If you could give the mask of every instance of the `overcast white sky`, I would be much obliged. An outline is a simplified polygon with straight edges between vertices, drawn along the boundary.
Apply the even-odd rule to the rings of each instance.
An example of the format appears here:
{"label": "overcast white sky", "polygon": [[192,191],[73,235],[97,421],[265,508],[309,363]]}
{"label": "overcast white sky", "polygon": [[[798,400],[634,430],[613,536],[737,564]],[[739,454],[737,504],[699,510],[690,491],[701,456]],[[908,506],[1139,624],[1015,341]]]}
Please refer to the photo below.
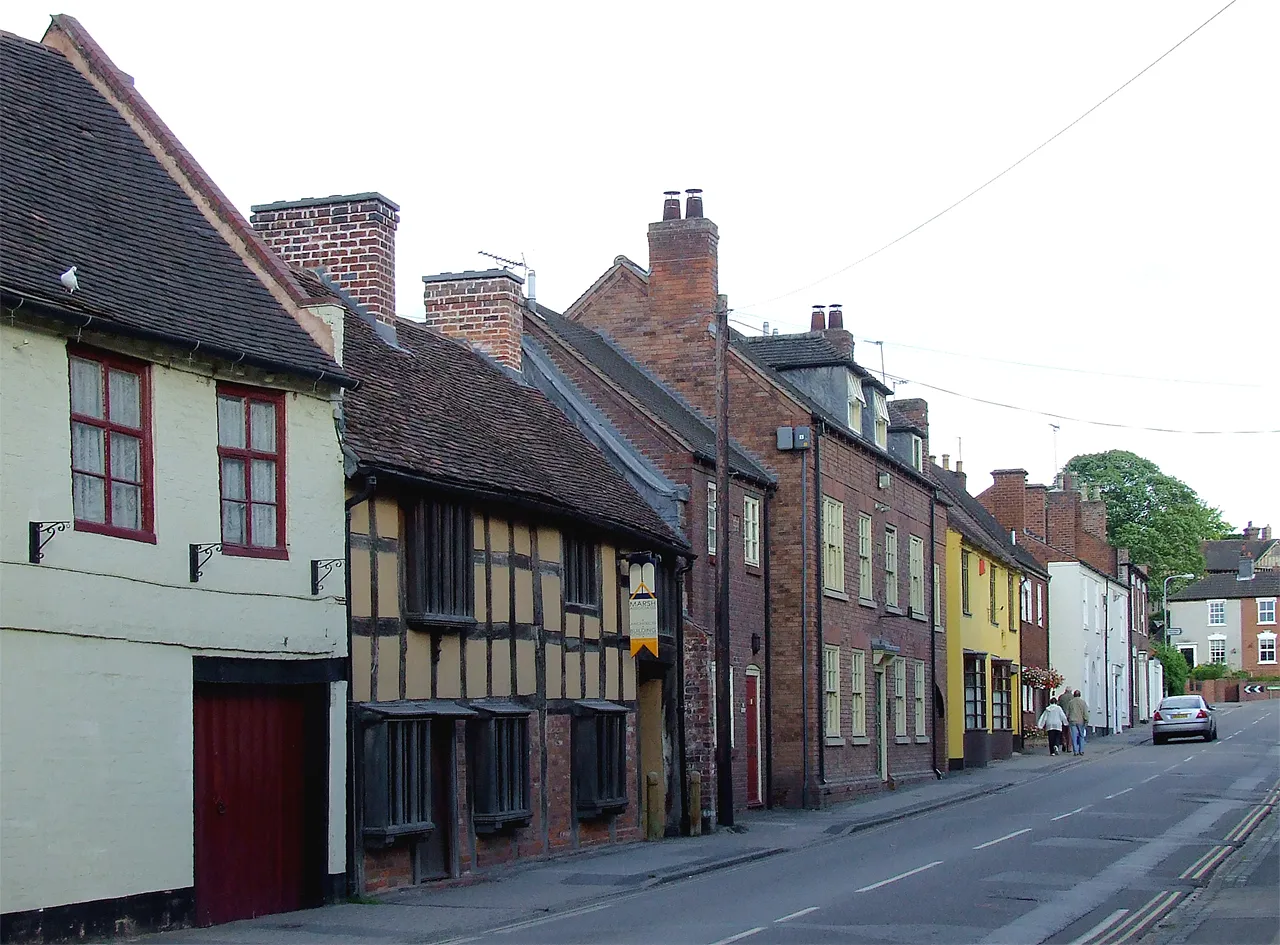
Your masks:
{"label": "overcast white sky", "polygon": [[[563,310],[621,253],[647,265],[646,225],[659,216],[662,190],[700,186],[721,234],[720,287],[745,323],[806,331],[810,304],[843,302],[859,361],[878,369],[882,339],[888,373],[910,379],[898,393],[930,400],[933,453],[962,454],[976,494],[993,468],[1025,466],[1034,482],[1053,478],[1055,422],[1058,459],[1114,448],[1132,449],[1189,483],[1238,529],[1248,520],[1280,528],[1280,433],[1218,436],[1145,432],[1137,426],[1193,430],[1278,430],[1280,336],[1276,92],[1280,87],[1280,2],[1240,0],[1130,86],[985,191],[867,262],[808,288],[942,210],[1077,118],[1219,10],[1227,0],[1042,3],[539,4],[221,3],[211,6],[86,0],[63,10],[78,17],[242,211],[266,201],[377,189],[401,205],[397,303],[404,316],[422,312],[421,274],[486,266],[477,249],[528,260],[539,272],[539,300]],[[9,0],[0,27],[38,40],[48,20],[45,0]],[[1019,406],[1018,411],[983,405],[955,394]],[[1135,426],[1110,430],[1078,419]]]}

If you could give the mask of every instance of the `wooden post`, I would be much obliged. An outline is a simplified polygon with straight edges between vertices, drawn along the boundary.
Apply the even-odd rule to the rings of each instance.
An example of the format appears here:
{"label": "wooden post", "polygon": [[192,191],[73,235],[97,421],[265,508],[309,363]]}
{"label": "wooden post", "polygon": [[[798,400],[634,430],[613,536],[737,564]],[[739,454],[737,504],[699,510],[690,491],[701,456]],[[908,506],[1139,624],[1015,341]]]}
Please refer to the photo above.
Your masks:
{"label": "wooden post", "polygon": [[646,796],[646,840],[660,840],[664,834],[664,825],[663,795],[659,789],[660,779],[659,774],[651,771],[646,776],[647,787]]}
{"label": "wooden post", "polygon": [[689,776],[690,836],[698,836],[702,835],[702,775],[700,771],[694,770]]}

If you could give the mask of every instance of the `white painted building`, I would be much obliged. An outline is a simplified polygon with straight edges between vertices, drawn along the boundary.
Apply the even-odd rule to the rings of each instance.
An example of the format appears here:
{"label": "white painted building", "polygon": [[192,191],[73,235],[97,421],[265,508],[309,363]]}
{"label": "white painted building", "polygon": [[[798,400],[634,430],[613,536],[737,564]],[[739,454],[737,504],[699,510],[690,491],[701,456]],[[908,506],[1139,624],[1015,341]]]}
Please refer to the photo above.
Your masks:
{"label": "white painted building", "polygon": [[[22,79],[6,87],[3,132],[9,155],[63,154],[62,162],[7,158],[0,220],[5,267],[0,279],[0,680],[0,906],[9,939],[99,937],[120,931],[219,921],[318,902],[342,889],[346,865],[346,627],[342,569],[331,573],[314,594],[313,563],[322,571],[344,557],[344,467],[333,415],[341,378],[324,323],[253,254],[248,229],[179,146],[104,53],[72,18],[56,16],[43,45],[4,35],[2,54]],[[53,111],[77,115],[74,122],[36,121]]]}
{"label": "white painted building", "polygon": [[1129,725],[1130,688],[1129,591],[1124,585],[1080,561],[1050,562],[1050,664],[1064,675],[1066,685],[1079,690],[1089,708],[1091,729],[1116,732]]}

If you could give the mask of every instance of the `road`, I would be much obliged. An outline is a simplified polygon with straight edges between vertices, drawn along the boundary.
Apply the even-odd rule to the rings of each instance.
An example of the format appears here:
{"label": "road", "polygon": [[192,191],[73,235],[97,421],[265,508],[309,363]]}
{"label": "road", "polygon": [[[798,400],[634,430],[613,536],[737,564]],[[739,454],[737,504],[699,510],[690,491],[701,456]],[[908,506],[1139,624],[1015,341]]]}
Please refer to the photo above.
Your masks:
{"label": "road", "polygon": [[[1142,745],[1072,765],[988,796],[836,840],[677,883],[624,894],[583,907],[447,939],[451,944],[588,943],[699,945],[808,945],[812,943],[1069,943],[1095,945],[1137,941],[1168,920],[1193,891],[1205,885],[1254,829],[1273,830],[1280,762],[1280,704],[1265,701],[1220,709],[1218,742],[1178,741],[1162,746]],[[1242,944],[1251,936],[1268,943],[1280,939],[1280,920],[1264,913],[1251,925],[1234,925],[1215,939],[1213,929],[1201,929],[1197,941]]]}

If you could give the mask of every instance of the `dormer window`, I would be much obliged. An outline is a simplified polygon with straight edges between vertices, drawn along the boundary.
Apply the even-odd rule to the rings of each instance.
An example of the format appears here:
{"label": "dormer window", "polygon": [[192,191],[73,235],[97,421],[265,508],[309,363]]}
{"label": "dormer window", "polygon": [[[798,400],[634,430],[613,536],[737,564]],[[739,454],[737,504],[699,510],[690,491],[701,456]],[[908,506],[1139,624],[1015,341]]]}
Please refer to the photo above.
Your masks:
{"label": "dormer window", "polygon": [[875,416],[874,441],[877,446],[883,449],[887,449],[888,443],[889,413],[884,395],[879,391],[873,391],[872,396]]}
{"label": "dormer window", "polygon": [[922,438],[913,434],[911,437],[911,447],[912,465],[918,471],[923,472],[923,467],[924,451]]}
{"label": "dormer window", "polygon": [[848,394],[848,406],[847,423],[851,430],[860,435],[863,433],[862,423],[866,402],[861,382],[859,378],[851,372],[847,374]]}

